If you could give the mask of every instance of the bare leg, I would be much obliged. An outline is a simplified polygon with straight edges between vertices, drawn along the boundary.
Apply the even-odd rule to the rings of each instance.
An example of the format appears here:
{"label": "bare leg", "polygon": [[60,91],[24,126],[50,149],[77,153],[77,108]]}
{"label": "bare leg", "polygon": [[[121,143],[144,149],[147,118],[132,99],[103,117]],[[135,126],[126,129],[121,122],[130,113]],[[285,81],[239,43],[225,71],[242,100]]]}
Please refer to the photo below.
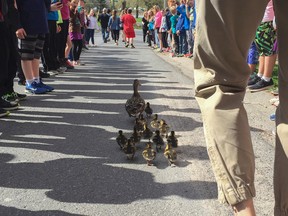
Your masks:
{"label": "bare leg", "polygon": [[71,36],[67,36],[67,41],[65,51],[65,58],[68,58],[68,56],[72,47],[72,43],[70,37]]}
{"label": "bare leg", "polygon": [[38,77],[39,77],[39,68],[40,60],[38,59],[33,59],[32,62],[32,72],[33,78]]}
{"label": "bare leg", "polygon": [[277,54],[276,54],[269,56],[265,56],[264,66],[264,70],[263,73],[264,77],[268,77],[271,78],[272,76],[273,71],[275,63],[277,58]]}
{"label": "bare leg", "polygon": [[233,206],[232,207],[234,211],[234,215],[237,216],[256,216],[255,210],[254,207],[253,200],[251,199],[244,201]]}
{"label": "bare leg", "polygon": [[260,56],[259,58],[259,62],[258,73],[261,73],[263,76],[265,65],[265,56]]}
{"label": "bare leg", "polygon": [[27,80],[32,80],[33,78],[32,60],[21,60],[21,64],[26,81]]}

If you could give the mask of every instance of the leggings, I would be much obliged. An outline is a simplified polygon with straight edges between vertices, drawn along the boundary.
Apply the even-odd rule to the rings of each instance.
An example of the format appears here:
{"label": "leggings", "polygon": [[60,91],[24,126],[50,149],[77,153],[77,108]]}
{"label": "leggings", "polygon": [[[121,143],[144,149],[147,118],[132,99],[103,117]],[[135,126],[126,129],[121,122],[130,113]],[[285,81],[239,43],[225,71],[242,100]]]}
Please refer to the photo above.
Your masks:
{"label": "leggings", "polygon": [[82,39],[78,40],[72,40],[72,55],[73,61],[78,61],[80,57],[83,45],[82,40]]}

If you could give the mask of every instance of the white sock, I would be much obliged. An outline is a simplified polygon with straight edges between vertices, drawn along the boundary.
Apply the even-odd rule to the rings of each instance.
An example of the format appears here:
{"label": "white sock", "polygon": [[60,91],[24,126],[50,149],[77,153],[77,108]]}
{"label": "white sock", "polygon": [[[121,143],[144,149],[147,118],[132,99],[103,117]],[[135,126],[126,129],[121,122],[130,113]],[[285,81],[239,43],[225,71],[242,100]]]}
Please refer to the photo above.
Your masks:
{"label": "white sock", "polygon": [[263,75],[263,74],[258,72],[257,76],[261,78]]}
{"label": "white sock", "polygon": [[26,78],[26,84],[31,85],[32,84],[34,80],[33,79],[31,80],[27,80]]}
{"label": "white sock", "polygon": [[33,77],[33,78],[36,83],[40,83],[40,77]]}
{"label": "white sock", "polygon": [[266,82],[270,82],[271,78],[272,77],[268,77],[262,76],[262,79],[266,81]]}

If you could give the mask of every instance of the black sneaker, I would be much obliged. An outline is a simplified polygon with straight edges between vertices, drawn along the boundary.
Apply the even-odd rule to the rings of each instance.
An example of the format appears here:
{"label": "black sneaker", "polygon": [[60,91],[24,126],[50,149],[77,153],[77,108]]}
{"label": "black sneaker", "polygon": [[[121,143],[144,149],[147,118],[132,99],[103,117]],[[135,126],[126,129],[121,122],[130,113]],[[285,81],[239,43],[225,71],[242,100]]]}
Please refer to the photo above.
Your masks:
{"label": "black sneaker", "polygon": [[3,117],[7,116],[11,113],[10,112],[5,110],[1,108],[0,109],[0,118]]}
{"label": "black sneaker", "polygon": [[24,79],[19,79],[18,81],[18,85],[25,86],[26,84],[26,80]]}
{"label": "black sneaker", "polygon": [[132,44],[131,43],[131,48],[135,48],[136,47]]}
{"label": "black sneaker", "polygon": [[248,87],[252,86],[253,85],[254,85],[261,80],[261,77],[257,76],[259,75],[252,76],[254,75],[250,76],[249,80],[248,81]]}
{"label": "black sneaker", "polygon": [[39,70],[39,74],[41,78],[49,78],[50,76],[50,74],[46,72],[44,72],[41,70]]}
{"label": "black sneaker", "polygon": [[7,111],[14,110],[15,110],[19,108],[19,104],[15,102],[11,102],[4,100],[1,96],[0,101],[0,108],[1,108]]}
{"label": "black sneaker", "polygon": [[269,88],[273,86],[273,84],[274,84],[272,79],[271,78],[269,82],[268,82],[263,79],[260,80],[260,81],[253,85],[248,87],[251,92],[256,92],[264,90]]}
{"label": "black sneaker", "polygon": [[22,94],[15,92],[11,93],[14,94],[15,97],[18,98],[19,101],[22,101],[26,99],[27,97],[27,95],[26,94]]}
{"label": "black sneaker", "polygon": [[21,94],[16,92],[12,92],[7,94],[6,94],[2,96],[2,100],[3,99],[9,102],[18,102],[22,100],[25,100],[27,96],[26,94]]}

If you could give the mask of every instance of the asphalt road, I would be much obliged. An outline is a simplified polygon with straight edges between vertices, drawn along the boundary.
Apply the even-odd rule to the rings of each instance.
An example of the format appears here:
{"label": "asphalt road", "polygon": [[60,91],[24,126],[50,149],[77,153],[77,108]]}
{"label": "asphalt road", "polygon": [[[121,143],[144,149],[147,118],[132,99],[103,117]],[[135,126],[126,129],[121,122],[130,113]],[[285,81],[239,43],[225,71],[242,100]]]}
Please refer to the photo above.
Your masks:
{"label": "asphalt road", "polygon": [[[111,216],[177,215],[182,216],[231,216],[230,207],[219,204],[217,200],[217,188],[206,150],[201,118],[198,106],[194,97],[192,60],[175,60],[166,55],[158,54],[140,41],[141,37],[139,32],[135,43],[136,49],[124,48],[123,44],[116,46],[111,42],[103,45],[98,32],[96,36],[97,48],[92,48],[84,53],[81,58],[86,65],[45,80],[46,84],[52,85],[56,90],[52,93],[44,95],[33,95],[21,103],[21,108],[13,113],[7,118],[0,119],[0,216],[32,215],[37,216],[68,216],[72,215]],[[129,118],[124,108],[125,101],[132,96],[132,84],[134,79],[139,79],[142,84],[140,91],[141,96],[150,103],[155,113],[167,121],[171,129],[175,130],[179,141],[177,167],[170,167],[162,152],[158,153],[155,162],[155,166],[147,166],[142,154],[147,139],[137,145],[137,152],[133,161],[128,161],[124,153],[119,148],[115,140],[118,130],[123,130],[128,137],[133,131],[133,119]],[[273,215],[273,191],[272,180],[274,149],[272,131],[275,125],[267,118],[275,109],[267,102],[271,96],[267,93],[248,94],[244,102],[247,106],[256,158],[256,181],[257,195],[255,202],[258,216]],[[15,84],[16,91],[20,92],[25,89]]]}

